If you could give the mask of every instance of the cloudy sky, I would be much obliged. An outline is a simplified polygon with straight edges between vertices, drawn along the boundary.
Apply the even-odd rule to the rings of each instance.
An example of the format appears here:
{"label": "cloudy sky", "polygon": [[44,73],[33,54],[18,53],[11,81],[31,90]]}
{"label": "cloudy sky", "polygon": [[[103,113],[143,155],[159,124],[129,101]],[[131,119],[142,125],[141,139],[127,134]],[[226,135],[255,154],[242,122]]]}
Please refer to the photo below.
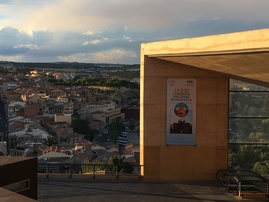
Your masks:
{"label": "cloudy sky", "polygon": [[56,62],[60,61],[73,62],[108,63],[134,64],[139,63],[140,49],[140,44],[146,42],[185,38],[240,31],[269,27],[269,0],[263,0],[150,0],[0,0],[0,61],[37,62]]}

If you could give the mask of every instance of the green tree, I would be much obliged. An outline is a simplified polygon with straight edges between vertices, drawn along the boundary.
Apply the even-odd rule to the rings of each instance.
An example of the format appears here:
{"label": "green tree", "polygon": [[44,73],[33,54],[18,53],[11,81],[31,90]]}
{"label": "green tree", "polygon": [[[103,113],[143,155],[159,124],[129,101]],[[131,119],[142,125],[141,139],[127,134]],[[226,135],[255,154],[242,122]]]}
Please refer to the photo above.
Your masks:
{"label": "green tree", "polygon": [[73,128],[74,132],[81,134],[86,134],[86,132],[90,130],[89,122],[88,118],[84,119],[77,119],[73,121]]}
{"label": "green tree", "polygon": [[260,132],[252,132],[251,134],[250,132],[249,139],[251,142],[264,142],[265,138],[264,133]]}
{"label": "green tree", "polygon": [[84,136],[85,134],[85,139],[90,140],[88,141],[93,141],[94,138],[98,135],[99,131],[95,129],[91,129],[91,127],[87,132],[86,130]]}
{"label": "green tree", "polygon": [[57,144],[58,144],[56,138],[48,137],[47,142],[46,140],[46,145],[50,147],[51,146]]}
{"label": "green tree", "polygon": [[88,141],[93,141],[93,140],[98,133],[98,131],[94,129],[91,129],[89,124],[90,124],[88,117],[84,119],[81,118],[80,114],[76,111],[75,110],[72,116],[72,120],[73,130],[76,134],[77,133],[85,135],[85,139],[90,140]]}
{"label": "green tree", "polygon": [[244,169],[252,169],[254,164],[258,161],[259,161],[259,153],[261,152],[259,148],[257,146],[249,145],[233,145],[229,150],[229,167],[233,169],[239,169],[237,168]]}
{"label": "green tree", "polygon": [[120,157],[116,155],[109,157],[108,163],[111,165],[113,165],[114,170],[114,172],[117,168],[118,172],[127,173],[132,173],[133,171],[133,166],[128,162],[124,162],[125,157]]}
{"label": "green tree", "polygon": [[134,131],[135,127],[136,126],[132,123],[131,122],[128,126],[128,128],[132,131]]}
{"label": "green tree", "polygon": [[253,167],[253,171],[263,176],[265,176],[269,174],[269,162],[268,160],[266,161],[260,162],[256,162]]}
{"label": "green tree", "polygon": [[111,122],[113,123],[109,124],[108,129],[108,133],[111,140],[115,141],[118,137],[121,132],[125,131],[125,127],[123,123],[118,121],[116,122]]}
{"label": "green tree", "polygon": [[76,111],[78,110],[75,110],[72,115],[72,119],[75,120],[80,119],[81,115]]}
{"label": "green tree", "polygon": [[102,163],[103,162],[97,161],[93,163],[89,160],[84,160],[81,166],[81,172],[84,173],[89,173],[94,171],[94,170],[96,171],[105,170],[106,166]]}
{"label": "green tree", "polygon": [[124,158],[120,158],[119,156],[115,155],[113,156],[111,156],[108,161],[109,164],[114,165],[118,165],[123,163]]}
{"label": "green tree", "polygon": [[269,135],[269,119],[265,119],[261,121],[263,122],[261,124],[263,128],[263,131]]}

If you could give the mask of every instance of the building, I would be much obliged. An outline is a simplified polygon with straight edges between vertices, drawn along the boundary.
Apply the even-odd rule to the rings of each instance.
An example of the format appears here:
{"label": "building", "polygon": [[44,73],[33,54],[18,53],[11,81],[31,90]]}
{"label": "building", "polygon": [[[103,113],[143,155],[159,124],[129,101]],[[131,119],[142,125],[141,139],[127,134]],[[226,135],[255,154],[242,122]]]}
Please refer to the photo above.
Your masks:
{"label": "building", "polygon": [[54,105],[55,114],[54,115],[54,121],[57,122],[67,122],[70,126],[72,122],[73,107],[73,104],[71,103],[66,103],[64,104],[62,103],[58,103]]}
{"label": "building", "polygon": [[129,142],[127,137],[127,133],[125,132],[121,132],[115,142],[117,144],[123,146],[127,145]]}
{"label": "building", "polygon": [[128,120],[137,120],[138,122],[139,118],[139,107],[126,107],[128,108],[123,108],[121,109],[122,113],[126,114],[125,115],[125,119]]}
{"label": "building", "polygon": [[[1,164],[0,165],[0,173],[1,178],[0,185],[1,198],[1,200],[5,201],[11,199],[15,201],[37,201],[38,196],[37,177],[37,158],[23,157],[13,157],[1,156],[0,159]],[[3,190],[8,190],[12,191],[5,195]]]}
{"label": "building", "polygon": [[68,123],[70,126],[72,123],[72,114],[54,114],[54,119],[55,123],[59,123],[64,122]]}
{"label": "building", "polygon": [[16,114],[21,108],[25,107],[26,103],[27,102],[16,101],[18,102],[12,101],[14,102],[9,102],[8,109],[8,115],[11,116],[16,116]]}
{"label": "building", "polygon": [[4,141],[0,141],[0,156],[3,156],[7,154],[7,145],[5,144],[8,144]]}
{"label": "building", "polygon": [[2,141],[7,143],[7,153],[5,154],[9,154],[9,149],[8,138],[9,140],[8,134],[9,136],[8,129],[8,124],[9,126],[8,119],[8,102],[2,98],[0,98],[0,142]]}
{"label": "building", "polygon": [[49,95],[51,96],[60,97],[66,97],[66,92],[60,89],[55,89],[51,91],[50,91]]}
{"label": "building", "polygon": [[213,180],[217,171],[228,167],[229,90],[229,84],[230,78],[262,86],[269,87],[269,29],[257,30],[176,40],[145,43],[141,45],[140,92],[140,164],[143,165],[142,174],[146,180]]}
{"label": "building", "polygon": [[0,82],[0,93],[3,94],[7,92],[5,91],[11,90],[17,87],[17,83],[13,81],[4,81]]}
{"label": "building", "polygon": [[40,115],[40,105],[38,104],[28,104],[30,105],[26,105],[18,110],[17,113],[18,116],[22,116],[26,118],[31,118],[37,116],[39,113]]}
{"label": "building", "polygon": [[123,113],[121,113],[121,108],[117,108],[115,105],[115,107],[106,109],[106,108],[100,111],[96,111],[92,113],[92,116],[94,120],[98,120],[108,125],[112,123],[113,122],[120,122],[125,120],[125,114]]}

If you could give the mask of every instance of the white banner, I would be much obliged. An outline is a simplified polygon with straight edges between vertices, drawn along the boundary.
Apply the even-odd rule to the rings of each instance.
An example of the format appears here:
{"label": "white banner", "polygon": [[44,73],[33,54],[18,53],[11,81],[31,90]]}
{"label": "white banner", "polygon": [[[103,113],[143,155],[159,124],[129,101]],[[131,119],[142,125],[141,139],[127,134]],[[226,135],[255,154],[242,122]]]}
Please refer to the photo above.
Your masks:
{"label": "white banner", "polygon": [[183,145],[196,145],[196,79],[167,78],[167,125],[166,144]]}

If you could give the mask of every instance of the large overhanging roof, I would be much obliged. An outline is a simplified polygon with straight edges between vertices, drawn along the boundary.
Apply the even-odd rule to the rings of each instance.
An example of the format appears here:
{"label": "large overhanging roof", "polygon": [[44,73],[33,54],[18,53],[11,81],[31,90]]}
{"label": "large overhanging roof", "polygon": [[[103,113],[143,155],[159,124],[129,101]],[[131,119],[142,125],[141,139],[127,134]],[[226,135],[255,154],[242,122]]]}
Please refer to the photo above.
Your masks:
{"label": "large overhanging roof", "polygon": [[167,41],[162,41],[142,44],[142,51],[145,56],[158,58],[164,60],[193,66],[226,75],[231,78],[238,79],[264,86],[269,87],[269,29],[262,29],[250,31],[240,32],[225,34],[208,36]]}

